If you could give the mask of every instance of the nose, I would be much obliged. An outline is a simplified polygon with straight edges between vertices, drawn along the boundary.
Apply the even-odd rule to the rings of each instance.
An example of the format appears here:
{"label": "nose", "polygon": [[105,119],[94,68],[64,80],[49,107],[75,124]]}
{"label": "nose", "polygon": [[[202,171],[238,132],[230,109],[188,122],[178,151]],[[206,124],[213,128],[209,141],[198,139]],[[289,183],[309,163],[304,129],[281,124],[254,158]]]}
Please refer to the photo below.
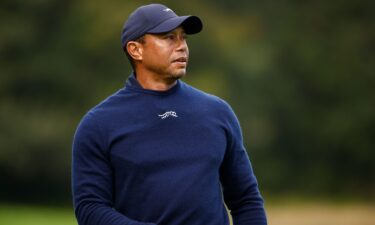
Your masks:
{"label": "nose", "polygon": [[186,51],[188,50],[188,46],[186,40],[186,38],[182,36],[181,36],[178,38],[177,49],[175,50],[180,51]]}

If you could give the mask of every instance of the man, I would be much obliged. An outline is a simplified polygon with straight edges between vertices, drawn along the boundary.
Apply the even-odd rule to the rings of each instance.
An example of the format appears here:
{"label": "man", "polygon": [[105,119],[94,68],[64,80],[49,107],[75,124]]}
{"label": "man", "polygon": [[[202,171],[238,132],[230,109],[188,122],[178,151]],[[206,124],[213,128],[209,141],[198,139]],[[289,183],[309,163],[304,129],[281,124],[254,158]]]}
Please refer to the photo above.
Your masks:
{"label": "man", "polygon": [[200,32],[202,28],[201,20],[195,16],[177,16],[171,9],[159,4],[151,4],[136,9],[129,17],[123,28],[122,37],[122,46],[130,61],[134,70],[123,88],[89,111],[82,120],[76,132],[73,145],[72,183],[75,212],[79,225],[144,225],[148,224],[169,225],[227,225],[229,220],[224,202],[230,210],[235,225],[267,225],[262,199],[246,152],[243,146],[241,130],[235,115],[229,105],[219,98],[200,91],[179,80],[185,75],[189,57],[186,35]]}

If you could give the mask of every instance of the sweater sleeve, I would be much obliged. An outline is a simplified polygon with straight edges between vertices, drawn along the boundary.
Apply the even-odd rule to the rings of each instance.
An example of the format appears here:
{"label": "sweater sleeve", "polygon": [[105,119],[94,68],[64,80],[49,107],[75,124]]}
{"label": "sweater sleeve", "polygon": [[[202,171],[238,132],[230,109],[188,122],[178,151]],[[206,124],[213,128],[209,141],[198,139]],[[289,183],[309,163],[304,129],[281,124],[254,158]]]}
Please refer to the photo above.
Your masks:
{"label": "sweater sleeve", "polygon": [[101,131],[90,113],[83,118],[76,131],[73,142],[72,169],[72,191],[74,208],[77,220],[79,225],[151,225],[154,223],[146,223],[133,220],[120,213],[113,208],[113,173],[107,153],[106,148],[106,142],[104,136],[100,133]]}
{"label": "sweater sleeve", "polygon": [[226,116],[227,127],[227,138],[228,140],[227,147],[224,159],[220,169],[220,175],[223,191],[224,200],[229,209],[232,216],[233,222],[234,225],[266,225],[267,221],[262,198],[259,191],[257,181],[252,169],[252,167],[248,156],[243,144],[242,132],[238,121],[234,113],[228,104],[227,106],[229,115]]}

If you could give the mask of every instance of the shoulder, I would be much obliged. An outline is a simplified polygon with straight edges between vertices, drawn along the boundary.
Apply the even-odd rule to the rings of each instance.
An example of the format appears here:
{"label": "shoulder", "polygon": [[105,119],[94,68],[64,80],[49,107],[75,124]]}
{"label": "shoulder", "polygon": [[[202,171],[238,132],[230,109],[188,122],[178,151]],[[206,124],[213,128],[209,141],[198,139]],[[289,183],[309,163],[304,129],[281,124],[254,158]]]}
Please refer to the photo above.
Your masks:
{"label": "shoulder", "polygon": [[198,89],[187,84],[184,84],[184,89],[187,90],[184,97],[190,99],[183,101],[188,102],[187,105],[191,106],[190,109],[198,113],[204,114],[212,119],[216,119],[220,121],[227,126],[231,126],[231,124],[238,122],[237,118],[232,108],[228,102],[222,98],[212,94],[210,94]]}
{"label": "shoulder", "polygon": [[121,89],[106,98],[88,110],[84,115],[81,120],[80,124],[83,125],[93,127],[102,127],[107,123],[109,119],[114,117],[116,113],[116,112],[123,101],[124,96],[123,89]]}
{"label": "shoulder", "polygon": [[188,95],[205,104],[209,104],[207,106],[213,107],[216,109],[225,110],[223,111],[230,110],[231,110],[231,108],[229,104],[223,99],[217,96],[206,92],[196,88],[190,85],[183,82],[182,81],[182,85],[188,94]]}

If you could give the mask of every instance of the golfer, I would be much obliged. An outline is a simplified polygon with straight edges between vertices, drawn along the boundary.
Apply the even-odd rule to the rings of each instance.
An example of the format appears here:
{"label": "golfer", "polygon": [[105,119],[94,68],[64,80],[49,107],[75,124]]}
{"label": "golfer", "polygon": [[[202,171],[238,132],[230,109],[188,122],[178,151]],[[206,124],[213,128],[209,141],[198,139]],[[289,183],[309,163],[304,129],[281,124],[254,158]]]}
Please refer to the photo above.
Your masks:
{"label": "golfer", "polygon": [[129,16],[122,30],[122,47],[129,59],[133,69],[124,87],[90,110],[82,119],[75,133],[73,144],[72,173],[72,187],[75,212],[79,225],[229,225],[229,217],[225,205],[229,208],[234,225],[267,225],[263,201],[248,156],[244,147],[239,123],[230,106],[221,99],[194,88],[180,80],[186,73],[189,57],[189,51],[185,36],[200,32],[203,26],[200,18],[193,16],[177,16],[173,10],[161,4],[150,4],[138,8]]}

